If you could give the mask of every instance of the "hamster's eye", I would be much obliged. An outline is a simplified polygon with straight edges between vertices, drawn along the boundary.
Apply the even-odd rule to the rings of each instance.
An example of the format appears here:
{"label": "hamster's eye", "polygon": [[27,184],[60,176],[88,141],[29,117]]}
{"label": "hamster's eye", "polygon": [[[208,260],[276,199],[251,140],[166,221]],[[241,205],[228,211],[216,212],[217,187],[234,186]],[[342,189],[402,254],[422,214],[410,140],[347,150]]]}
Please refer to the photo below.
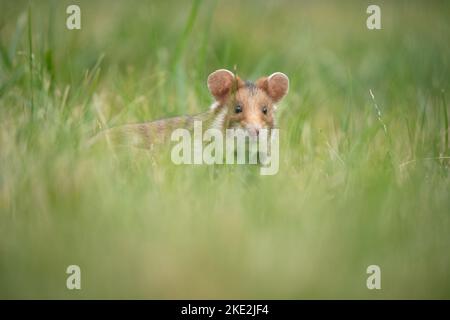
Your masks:
{"label": "hamster's eye", "polygon": [[268,111],[268,109],[265,105],[262,109],[263,114],[267,115]]}
{"label": "hamster's eye", "polygon": [[236,105],[235,108],[235,113],[241,113],[242,111],[242,106],[240,105]]}

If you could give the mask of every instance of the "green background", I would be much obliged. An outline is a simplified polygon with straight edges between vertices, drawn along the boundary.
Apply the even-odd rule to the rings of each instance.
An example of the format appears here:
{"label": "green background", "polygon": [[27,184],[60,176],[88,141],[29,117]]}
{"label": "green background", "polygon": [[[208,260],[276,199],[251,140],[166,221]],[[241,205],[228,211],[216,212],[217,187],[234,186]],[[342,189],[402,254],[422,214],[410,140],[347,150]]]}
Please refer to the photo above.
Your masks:
{"label": "green background", "polygon": [[[450,298],[450,218],[449,139],[450,3],[443,1],[190,1],[0,1],[0,298],[271,298],[275,299],[322,298]],[[212,101],[206,86],[207,75],[216,69],[237,67],[240,76],[251,80],[280,70],[290,77],[290,91],[279,107],[280,147],[280,172],[274,176],[261,176],[253,166],[223,166],[215,172],[208,166],[174,166],[165,152],[155,156],[144,150],[113,150],[106,148],[85,149],[86,141],[102,128],[207,110]],[[81,30],[66,30],[66,6],[76,3],[81,7]],[[367,5],[378,4],[381,8],[382,30],[366,29]],[[67,290],[65,269],[72,264],[81,266],[81,290]],[[381,290],[366,289],[366,268],[373,264],[381,266]]]}

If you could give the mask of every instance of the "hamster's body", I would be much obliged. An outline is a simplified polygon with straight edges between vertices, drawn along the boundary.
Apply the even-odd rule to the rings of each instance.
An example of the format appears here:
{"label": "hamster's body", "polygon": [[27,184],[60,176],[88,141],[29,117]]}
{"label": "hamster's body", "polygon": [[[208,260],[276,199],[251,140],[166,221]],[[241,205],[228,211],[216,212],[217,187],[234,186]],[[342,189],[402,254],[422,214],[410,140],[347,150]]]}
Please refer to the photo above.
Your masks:
{"label": "hamster's body", "polygon": [[195,121],[201,121],[203,130],[213,128],[221,130],[241,128],[247,131],[250,136],[257,136],[261,129],[271,129],[275,127],[275,118],[276,104],[288,93],[289,83],[287,76],[282,73],[275,73],[268,77],[261,78],[254,83],[242,80],[231,72],[221,68],[208,76],[208,89],[216,100],[208,111],[199,114],[180,116],[142,123],[124,125],[105,130],[94,138],[94,142],[104,137],[113,145],[119,145],[134,146],[144,148],[151,148],[155,145],[165,144],[170,140],[171,134],[175,129],[182,128],[193,131]]}

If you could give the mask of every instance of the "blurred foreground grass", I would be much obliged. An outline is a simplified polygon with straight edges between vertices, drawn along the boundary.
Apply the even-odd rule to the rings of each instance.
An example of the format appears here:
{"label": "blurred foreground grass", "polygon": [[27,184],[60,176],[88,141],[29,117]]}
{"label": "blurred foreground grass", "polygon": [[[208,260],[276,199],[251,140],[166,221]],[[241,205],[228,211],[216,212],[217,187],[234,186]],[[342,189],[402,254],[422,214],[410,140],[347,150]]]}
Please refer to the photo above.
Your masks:
{"label": "blurred foreground grass", "polygon": [[[368,31],[365,26],[367,4],[363,2],[235,1],[77,1],[82,10],[82,30],[70,31],[65,28],[65,9],[73,1],[0,1],[0,298],[450,298],[450,206],[448,98],[450,66],[448,2],[381,1],[382,31]],[[174,166],[164,153],[156,166],[146,150],[86,150],[83,143],[102,127],[206,110],[211,102],[206,86],[206,75],[218,68],[231,68],[236,65],[241,76],[251,79],[277,71],[288,73],[291,83],[290,93],[280,107],[279,122],[281,129],[280,172],[274,176],[260,176],[250,167],[227,166],[214,177],[207,166]],[[65,270],[70,263],[82,267],[82,291],[67,291]],[[366,289],[366,268],[373,263],[382,269],[382,291]]]}

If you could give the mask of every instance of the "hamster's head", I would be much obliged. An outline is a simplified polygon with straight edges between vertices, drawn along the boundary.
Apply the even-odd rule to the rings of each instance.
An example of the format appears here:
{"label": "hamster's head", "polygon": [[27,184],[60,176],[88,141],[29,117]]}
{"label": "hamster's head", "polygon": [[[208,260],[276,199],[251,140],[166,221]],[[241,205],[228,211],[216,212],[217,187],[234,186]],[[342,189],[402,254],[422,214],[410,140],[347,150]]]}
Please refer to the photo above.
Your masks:
{"label": "hamster's head", "polygon": [[215,107],[220,113],[222,109],[226,116],[224,121],[226,128],[240,128],[246,130],[250,136],[257,136],[261,129],[270,129],[274,127],[275,123],[275,118],[276,104],[281,101],[288,92],[289,88],[289,79],[284,73],[278,72],[274,73],[269,76],[260,78],[256,82],[244,81],[230,71],[224,69],[220,69],[210,74],[208,78],[208,88],[216,101]]}

